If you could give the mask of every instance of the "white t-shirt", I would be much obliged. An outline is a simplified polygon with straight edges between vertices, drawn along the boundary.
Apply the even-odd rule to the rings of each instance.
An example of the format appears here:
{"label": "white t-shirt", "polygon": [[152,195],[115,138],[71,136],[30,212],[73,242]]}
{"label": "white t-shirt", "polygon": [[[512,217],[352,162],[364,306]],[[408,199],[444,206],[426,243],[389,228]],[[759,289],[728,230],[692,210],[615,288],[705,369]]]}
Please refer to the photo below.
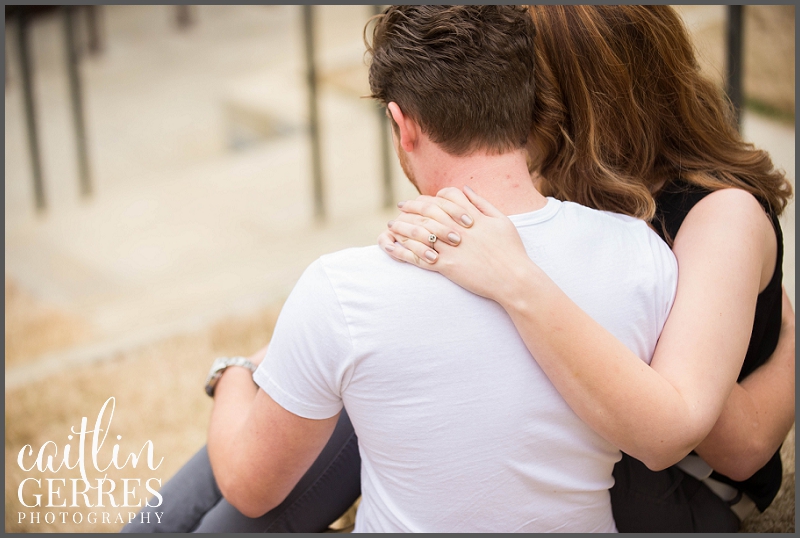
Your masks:
{"label": "white t-shirt", "polygon": [[[357,515],[356,531],[490,532],[615,531],[608,491],[613,484],[612,470],[621,453],[591,430],[571,410],[533,359],[506,312],[497,303],[470,293],[436,273],[395,261],[375,246],[349,249],[321,257],[308,267],[283,307],[266,357],[253,378],[280,405],[299,416],[315,419],[331,418],[345,405],[358,437],[362,464],[362,498]],[[512,217],[531,258],[584,310],[648,363],[673,301],[677,282],[677,263],[669,247],[642,221],[549,198],[544,209]]]}

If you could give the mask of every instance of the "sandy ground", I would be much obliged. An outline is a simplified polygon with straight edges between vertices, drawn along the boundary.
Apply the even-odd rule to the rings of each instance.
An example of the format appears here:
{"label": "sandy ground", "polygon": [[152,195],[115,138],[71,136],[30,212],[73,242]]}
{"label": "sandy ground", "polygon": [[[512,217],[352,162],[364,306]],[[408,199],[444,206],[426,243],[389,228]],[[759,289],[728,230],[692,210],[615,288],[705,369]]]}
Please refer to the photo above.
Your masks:
{"label": "sandy ground", "polygon": [[[46,512],[42,510],[39,523],[31,523],[29,514],[21,521],[17,496],[19,484],[29,476],[65,479],[60,498],[69,504],[69,479],[79,477],[78,469],[42,473],[22,471],[16,462],[20,447],[30,444],[35,454],[23,460],[26,466],[31,465],[40,446],[52,440],[62,448],[69,444],[74,455],[78,450],[77,440],[66,440],[71,428],[79,429],[82,417],[88,415],[88,428],[92,429],[99,411],[110,397],[114,397],[115,409],[112,422],[104,413],[102,423],[112,436],[99,451],[99,468],[108,465],[115,442],[119,445],[120,464],[129,453],[137,453],[147,441],[152,441],[155,464],[163,456],[163,462],[154,470],[149,469],[144,459],[134,468],[131,464],[99,474],[89,461],[91,450],[87,447],[87,475],[91,481],[106,476],[117,484],[117,503],[122,504],[123,479],[139,479],[143,485],[149,479],[167,481],[193,453],[204,445],[211,403],[201,389],[211,358],[221,355],[249,354],[260,348],[270,337],[281,305],[277,304],[253,315],[228,319],[205,330],[173,337],[120,354],[111,360],[17,389],[5,391],[6,532],[116,532],[137,508],[111,507],[107,498],[104,509],[70,508],[54,509],[54,518],[66,511],[66,524],[57,519],[51,524],[43,520]],[[15,320],[17,330],[7,335],[6,344],[22,355],[41,346],[38,336],[43,318],[48,319],[52,331],[68,341],[72,330],[77,326],[79,338],[81,324],[48,305],[44,305],[27,296],[7,279],[6,308],[6,320]],[[795,451],[793,428],[782,448],[785,477],[781,492],[768,510],[747,520],[743,529],[753,532],[793,532],[795,511],[794,471]],[[346,530],[351,527],[353,510],[334,526]],[[108,513],[108,523],[103,523],[100,514],[95,524],[88,524],[89,513]],[[30,482],[25,491],[26,503],[38,489]],[[140,499],[147,496],[140,486],[133,498]],[[83,522],[73,522],[79,512]]]}
{"label": "sandy ground", "polygon": [[[41,307],[12,280],[6,277],[5,284],[5,301],[6,305],[5,328],[5,362],[7,366],[18,364],[38,355],[78,345],[87,340],[91,333],[90,324],[78,317],[54,308]],[[31,334],[35,334],[37,338],[31,338]]]}
{"label": "sandy ground", "polygon": [[[119,514],[125,517],[136,508],[112,508],[107,498],[105,504],[112,521],[103,525],[99,515],[97,524],[71,523],[70,519],[77,510],[87,517],[91,509],[62,508],[69,513],[66,525],[58,519],[54,524],[20,521],[18,486],[25,477],[68,479],[61,495],[69,500],[69,479],[79,477],[78,469],[61,469],[56,473],[23,472],[17,464],[20,447],[30,444],[35,452],[24,461],[27,468],[33,463],[40,446],[51,440],[60,447],[55,461],[59,461],[65,445],[70,444],[73,456],[79,451],[77,436],[70,442],[67,438],[71,428],[79,429],[82,417],[88,415],[88,428],[92,429],[101,408],[110,397],[114,397],[115,411],[111,422],[109,409],[104,413],[102,423],[111,435],[99,452],[99,468],[107,465],[113,453],[113,443],[119,444],[120,465],[129,453],[136,453],[150,440],[154,448],[154,464],[163,456],[163,463],[152,471],[143,460],[135,469],[131,464],[99,474],[92,466],[88,439],[86,451],[88,479],[94,480],[105,475],[117,482],[117,493],[123,487],[121,478],[140,479],[143,486],[137,490],[137,499],[142,498],[145,480],[152,479],[166,481],[194,452],[204,445],[211,402],[202,389],[211,359],[222,354],[251,354],[269,340],[278,312],[278,307],[266,309],[245,319],[230,319],[201,332],[173,337],[149,346],[123,353],[106,362],[56,377],[16,390],[7,390],[5,396],[6,496],[6,532],[117,532],[123,525],[112,520]],[[16,350],[37,345],[37,323],[31,323],[13,335]],[[21,315],[14,309],[52,311],[31,300],[10,300],[6,295],[6,319]],[[24,494],[27,504],[39,488],[30,482]],[[74,322],[67,320],[64,329],[67,333]],[[120,493],[115,499],[119,505],[124,502]],[[25,317],[36,320],[40,317],[28,313]],[[50,446],[46,454],[54,454]]]}

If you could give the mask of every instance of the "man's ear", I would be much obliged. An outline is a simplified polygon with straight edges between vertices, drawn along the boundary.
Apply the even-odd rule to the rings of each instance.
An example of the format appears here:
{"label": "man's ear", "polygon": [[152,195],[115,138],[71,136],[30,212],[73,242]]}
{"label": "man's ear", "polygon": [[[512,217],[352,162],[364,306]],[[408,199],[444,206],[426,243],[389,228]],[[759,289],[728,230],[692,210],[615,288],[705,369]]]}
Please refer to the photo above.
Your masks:
{"label": "man's ear", "polygon": [[421,130],[419,124],[411,118],[403,113],[399,106],[395,102],[391,102],[386,106],[392,118],[398,127],[399,132],[400,144],[404,151],[409,152],[414,150],[419,141]]}

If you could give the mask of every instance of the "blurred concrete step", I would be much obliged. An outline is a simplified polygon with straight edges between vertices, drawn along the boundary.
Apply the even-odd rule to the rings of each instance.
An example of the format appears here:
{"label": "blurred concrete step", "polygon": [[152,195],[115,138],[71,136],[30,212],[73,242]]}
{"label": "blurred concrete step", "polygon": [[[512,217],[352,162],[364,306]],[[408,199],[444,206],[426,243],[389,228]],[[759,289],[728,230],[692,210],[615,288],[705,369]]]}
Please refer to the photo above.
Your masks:
{"label": "blurred concrete step", "polygon": [[[280,68],[239,77],[225,85],[220,100],[224,118],[225,137],[231,149],[240,149],[267,139],[288,135],[308,127],[308,88],[306,78],[306,66],[293,58],[286,61]],[[358,100],[363,96],[369,95],[368,70],[364,60],[364,45],[359,42],[350,42],[335,48],[321,50],[317,56],[318,92],[337,91],[342,96]]]}

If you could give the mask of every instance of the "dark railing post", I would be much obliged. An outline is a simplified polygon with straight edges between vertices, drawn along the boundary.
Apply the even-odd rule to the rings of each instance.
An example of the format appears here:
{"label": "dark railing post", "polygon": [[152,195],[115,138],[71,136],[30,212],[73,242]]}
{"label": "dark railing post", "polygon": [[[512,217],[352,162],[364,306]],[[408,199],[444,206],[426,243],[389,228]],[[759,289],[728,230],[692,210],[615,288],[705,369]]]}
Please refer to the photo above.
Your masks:
{"label": "dark railing post", "polygon": [[727,28],[726,75],[725,86],[726,92],[733,105],[737,128],[741,128],[741,113],[743,105],[742,74],[743,28],[743,5],[732,5],[727,7]]}
{"label": "dark railing post", "polygon": [[179,29],[186,29],[191,26],[192,20],[191,13],[189,5],[177,5],[176,8],[176,22]]}
{"label": "dark railing post", "polygon": [[[383,206],[388,209],[394,205],[394,196],[392,188],[392,159],[393,159],[388,120],[385,107],[379,106],[377,110],[379,125],[379,139],[381,154],[383,185]],[[373,14],[378,16],[383,10],[383,6],[377,5],[373,5]]]}
{"label": "dark railing post", "polygon": [[18,42],[20,58],[23,102],[27,127],[28,141],[33,180],[36,209],[42,212],[46,207],[46,201],[43,183],[41,165],[32,82],[32,70],[29,46],[28,29],[28,15],[25,10],[19,10],[17,14],[18,34]]}
{"label": "dark railing post", "polygon": [[101,36],[100,20],[102,14],[100,11],[102,6],[96,5],[87,5],[85,8],[88,38],[88,49],[93,54],[97,54],[103,51],[103,42]]}
{"label": "dark railing post", "polygon": [[84,116],[83,103],[79,72],[79,61],[74,29],[75,23],[74,13],[76,8],[72,6],[64,6],[65,43],[67,54],[67,66],[71,104],[75,134],[81,195],[90,196],[92,192]]}
{"label": "dark railing post", "polygon": [[313,188],[314,210],[315,217],[320,221],[325,218],[324,198],[322,176],[320,135],[319,127],[317,87],[317,78],[314,45],[314,22],[312,5],[303,5],[303,17],[307,81],[308,93],[309,125],[311,148],[312,174]]}

